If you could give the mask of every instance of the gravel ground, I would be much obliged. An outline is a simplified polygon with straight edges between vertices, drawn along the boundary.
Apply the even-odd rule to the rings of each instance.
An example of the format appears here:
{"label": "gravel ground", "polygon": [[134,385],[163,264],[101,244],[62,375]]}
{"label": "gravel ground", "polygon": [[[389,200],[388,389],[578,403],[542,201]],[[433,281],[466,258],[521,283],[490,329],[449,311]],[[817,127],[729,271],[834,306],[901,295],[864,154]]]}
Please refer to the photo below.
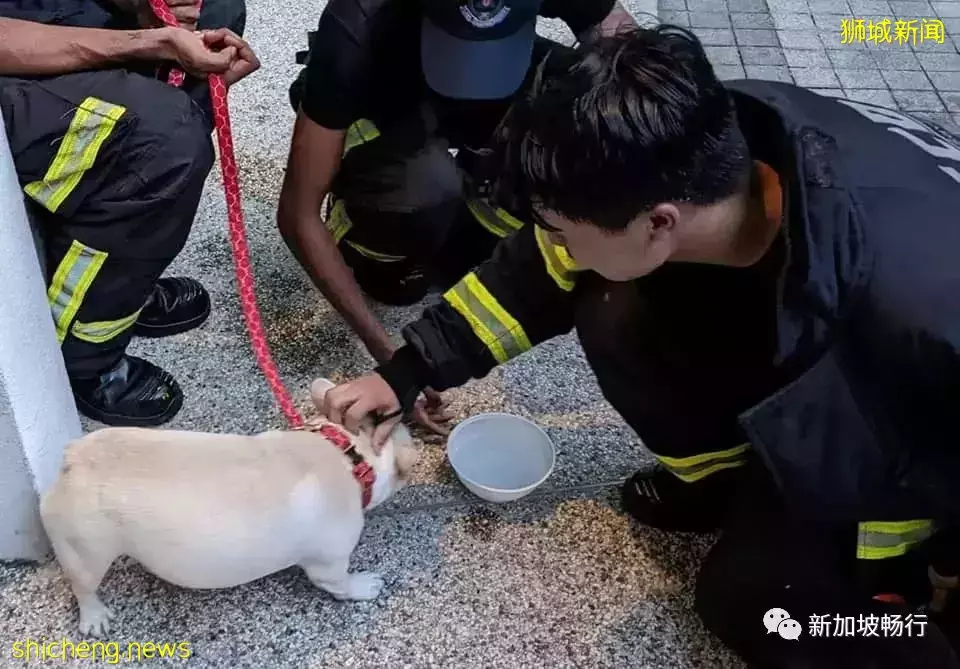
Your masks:
{"label": "gravel ground", "polygon": [[[690,611],[692,572],[710,542],[703,538],[675,539],[653,530],[632,528],[605,498],[531,502],[510,506],[412,512],[370,519],[355,560],[357,568],[378,570],[388,583],[383,595],[374,603],[341,604],[314,589],[299,570],[291,569],[249,585],[222,592],[196,592],[170,587],[126,560],[116,563],[102,589],[104,602],[115,610],[118,633],[112,637],[124,649],[128,641],[190,642],[192,654],[186,665],[202,667],[449,667],[487,669],[494,667],[740,667],[703,629]],[[74,605],[54,563],[41,566],[0,569],[0,615],[8,620],[2,636],[11,640],[76,638]],[[151,666],[178,666],[184,661],[152,659]]]}

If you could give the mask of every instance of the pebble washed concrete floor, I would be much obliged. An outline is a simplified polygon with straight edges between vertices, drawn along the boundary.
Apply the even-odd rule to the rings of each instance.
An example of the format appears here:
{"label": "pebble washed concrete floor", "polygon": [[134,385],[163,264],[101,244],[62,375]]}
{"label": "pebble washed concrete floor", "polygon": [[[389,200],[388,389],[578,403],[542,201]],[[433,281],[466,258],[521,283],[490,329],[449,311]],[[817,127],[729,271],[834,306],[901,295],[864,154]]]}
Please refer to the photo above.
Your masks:
{"label": "pebble washed concrete floor", "polygon": [[[601,397],[574,338],[565,336],[448,395],[459,418],[481,411],[504,410],[534,418],[550,432],[558,447],[557,469],[540,496],[510,505],[489,508],[470,499],[449,472],[439,443],[424,444],[415,484],[370,518],[355,560],[356,568],[381,570],[388,586],[374,604],[338,604],[314,589],[296,568],[230,591],[190,592],[164,584],[127,560],[118,560],[101,589],[103,600],[117,612],[115,641],[192,641],[189,667],[740,667],[739,663],[705,632],[690,610],[695,567],[712,542],[712,536],[673,536],[630,525],[619,512],[613,484],[652,460]],[[960,33],[960,0],[935,2],[816,0],[660,0],[660,19],[693,27],[706,44],[720,76],[788,80],[833,95],[897,106],[954,128],[960,117],[960,58],[951,32]],[[283,376],[305,409],[309,382],[318,374],[339,380],[367,371],[372,361],[312,287],[275,232],[274,215],[293,119],[285,91],[299,69],[292,60],[323,5],[250,0],[247,36],[263,61],[263,70],[231,92],[231,106],[261,311]],[[234,285],[219,175],[212,173],[189,245],[170,271],[201,277],[213,295],[214,313],[202,329],[169,340],[136,342],[134,352],[159,362],[177,375],[187,395],[186,407],[169,428],[252,433],[283,424],[250,353]],[[10,658],[10,642],[27,638],[77,639],[75,606],[56,564],[0,564],[0,667],[24,664]],[[948,33],[944,44],[841,44],[841,19],[930,19],[941,16]],[[394,333],[418,313],[420,307],[380,311]],[[569,41],[567,30],[555,22],[543,22],[541,32]],[[655,10],[642,0],[627,3],[637,17]],[[154,660],[155,666],[182,665],[183,660]]]}

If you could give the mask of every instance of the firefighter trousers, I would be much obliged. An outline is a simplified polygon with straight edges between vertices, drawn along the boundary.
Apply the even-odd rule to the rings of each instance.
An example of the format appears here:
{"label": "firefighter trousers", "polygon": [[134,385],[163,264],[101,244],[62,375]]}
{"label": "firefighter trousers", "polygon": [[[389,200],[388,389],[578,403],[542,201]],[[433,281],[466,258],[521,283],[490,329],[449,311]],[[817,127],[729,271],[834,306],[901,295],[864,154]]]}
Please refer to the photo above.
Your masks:
{"label": "firefighter trousers", "polygon": [[[697,578],[693,605],[705,626],[752,667],[787,669],[960,669],[960,662],[953,647],[957,642],[955,625],[922,609],[933,594],[927,579],[929,543],[922,544],[896,559],[871,562],[868,577],[856,546],[856,533],[847,527],[829,527],[800,520],[789,513],[757,462],[744,468],[745,479],[750,482],[739,490],[734,508],[716,543],[703,560]],[[763,620],[770,609],[783,609],[796,624],[801,636],[796,640],[784,639],[776,629],[770,633]],[[890,592],[904,597],[908,604],[890,603],[873,598]]]}
{"label": "firefighter trousers", "polygon": [[361,288],[372,298],[384,304],[399,305],[417,303],[432,287],[443,291],[490,255],[498,242],[520,226],[520,222],[491,206],[486,198],[471,194],[470,177],[460,168],[445,139],[430,133],[432,111],[424,104],[421,115],[410,117],[382,132],[366,119],[356,122],[350,127],[341,170],[332,187],[326,224]]}
{"label": "firefighter trousers", "polygon": [[[400,305],[418,302],[430,289],[445,290],[491,255],[496,244],[520,228],[524,223],[493,203],[485,189],[493,176],[480,166],[489,147],[454,147],[437,132],[440,121],[434,108],[425,100],[419,109],[380,128],[370,119],[359,119],[349,127],[340,170],[332,185],[326,216],[326,224],[361,288],[372,298],[385,304]],[[532,63],[539,63],[548,52],[566,47],[545,38],[537,38]],[[299,104],[299,89],[296,83],[291,90],[291,102],[296,109]],[[456,158],[450,154],[451,147],[458,151]]]}
{"label": "firefighter trousers", "polygon": [[118,69],[65,75],[46,79],[0,79],[0,104],[18,177],[26,196],[28,212],[44,238],[49,303],[69,377],[90,378],[111,367],[122,356],[132,336],[132,328],[157,279],[185,244],[214,155],[209,125],[199,106],[185,93],[155,79]]}
{"label": "firefighter trousers", "polygon": [[[68,374],[75,379],[95,377],[119,361],[131,339],[133,326],[157,279],[182,249],[190,232],[205,180],[213,164],[212,119],[207,82],[188,78],[181,90],[156,79],[154,64],[137,65],[135,69],[102,70],[41,78],[0,78],[0,109],[29,214],[44,241],[49,303]],[[209,0],[203,4],[199,27],[227,26],[241,34],[245,24],[245,6],[242,0]],[[76,20],[82,25],[118,28],[131,18],[89,14]],[[98,5],[90,3],[89,12],[97,11]]]}

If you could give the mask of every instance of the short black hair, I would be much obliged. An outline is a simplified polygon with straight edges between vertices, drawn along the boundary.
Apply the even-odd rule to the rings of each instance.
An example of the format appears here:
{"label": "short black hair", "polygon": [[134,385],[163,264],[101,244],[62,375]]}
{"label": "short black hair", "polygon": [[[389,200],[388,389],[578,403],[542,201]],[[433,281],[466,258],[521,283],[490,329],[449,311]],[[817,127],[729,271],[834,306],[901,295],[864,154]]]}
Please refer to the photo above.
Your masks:
{"label": "short black hair", "polygon": [[517,204],[536,205],[576,222],[587,222],[611,230],[621,230],[641,213],[664,201],[710,204],[735,194],[749,176],[751,162],[746,142],[738,126],[732,97],[716,76],[699,40],[685,28],[663,24],[650,28],[635,28],[602,38],[580,48],[555,51],[541,63],[529,89],[520,93],[497,131],[495,145],[503,164],[497,198]]}

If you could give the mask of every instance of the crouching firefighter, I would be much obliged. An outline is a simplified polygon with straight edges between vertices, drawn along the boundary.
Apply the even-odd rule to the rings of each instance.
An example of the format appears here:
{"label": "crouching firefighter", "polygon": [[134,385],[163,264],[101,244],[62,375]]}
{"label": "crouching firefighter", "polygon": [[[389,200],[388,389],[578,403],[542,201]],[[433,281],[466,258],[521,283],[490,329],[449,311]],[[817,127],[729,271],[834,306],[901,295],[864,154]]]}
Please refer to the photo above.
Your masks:
{"label": "crouching firefighter", "polygon": [[[305,66],[289,93],[297,117],[278,212],[278,226],[285,240],[318,288],[354,330],[377,362],[388,360],[396,346],[363,297],[390,305],[415,304],[432,289],[443,290],[490,255],[495,244],[523,226],[520,220],[489,202],[488,140],[515,96],[528,84],[532,68],[548,51],[568,48],[535,34],[537,16],[561,18],[581,42],[634,21],[614,0],[331,0],[323,10],[317,30],[309,35],[310,50],[298,55]],[[419,405],[415,416],[428,427],[438,427]],[[440,398],[428,390],[429,407],[437,408]]]}
{"label": "crouching firefighter", "polygon": [[[159,425],[171,419],[182,406],[183,393],[171,375],[148,361],[125,353],[132,336],[159,337],[187,331],[203,323],[210,311],[210,296],[194,279],[160,276],[186,242],[206,177],[213,164],[212,121],[206,73],[221,73],[229,85],[258,68],[257,59],[237,34],[243,30],[245,11],[243,0],[208,0],[199,14],[191,0],[168,0],[181,27],[159,27],[145,0],[0,0],[0,110],[29,213],[44,242],[49,304],[78,409],[86,416],[109,425]],[[175,64],[191,73],[181,90],[157,76],[158,65],[164,74]],[[200,40],[192,31],[198,28],[211,30]]]}
{"label": "crouching firefighter", "polygon": [[[659,459],[660,468],[636,474],[623,488],[623,507],[639,521],[668,530],[722,530],[699,572],[694,605],[706,626],[750,664],[759,667],[960,667],[946,637],[960,554],[955,529],[960,503],[956,479],[960,458],[960,262],[960,142],[939,128],[882,107],[828,98],[788,84],[757,81],[719,82],[696,37],[681,28],[663,26],[604,38],[582,53],[545,61],[559,70],[543,77],[509,115],[500,133],[504,196],[528,203],[532,221],[403,330],[406,345],[374,372],[328,392],[326,414],[352,428],[362,416],[407,409],[421,387],[448,389],[478,377],[545,340],[575,328],[604,395]],[[796,642],[768,632],[763,617],[787,612],[802,628]],[[900,621],[900,633],[882,629],[884,619]]]}

